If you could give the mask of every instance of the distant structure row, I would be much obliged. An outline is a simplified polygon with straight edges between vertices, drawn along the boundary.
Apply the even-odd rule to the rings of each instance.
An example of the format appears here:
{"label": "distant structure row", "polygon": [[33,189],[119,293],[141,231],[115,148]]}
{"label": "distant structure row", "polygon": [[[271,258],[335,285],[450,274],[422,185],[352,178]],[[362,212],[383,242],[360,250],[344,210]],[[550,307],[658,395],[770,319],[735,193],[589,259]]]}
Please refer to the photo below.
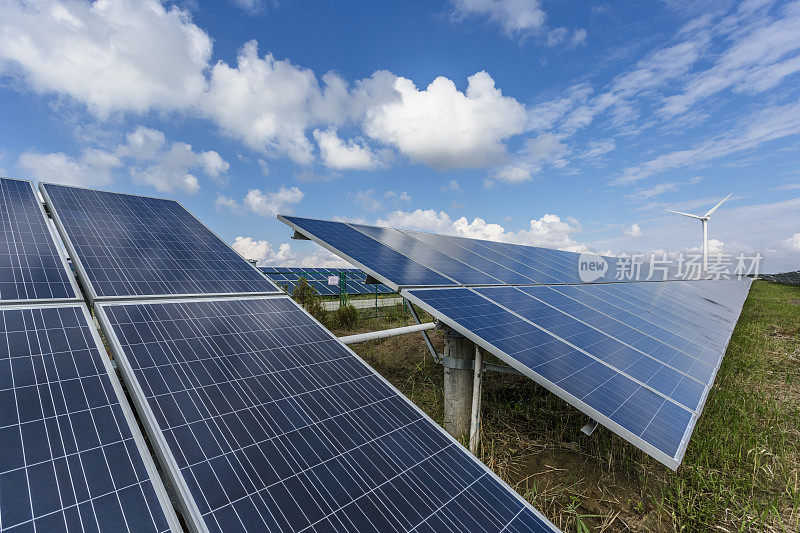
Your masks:
{"label": "distant structure row", "polygon": [[792,285],[800,285],[800,269],[795,271],[773,274],[759,274],[759,279],[785,284]]}
{"label": "distant structure row", "polygon": [[381,283],[373,284],[367,284],[366,274],[359,269],[351,268],[316,268],[294,267],[259,267],[261,271],[281,288],[286,288],[287,292],[291,294],[299,278],[303,277],[321,296],[340,295],[340,284],[329,284],[330,278],[335,277],[340,280],[344,277],[346,292],[350,295],[375,294],[375,293],[384,294],[393,293],[394,291]]}

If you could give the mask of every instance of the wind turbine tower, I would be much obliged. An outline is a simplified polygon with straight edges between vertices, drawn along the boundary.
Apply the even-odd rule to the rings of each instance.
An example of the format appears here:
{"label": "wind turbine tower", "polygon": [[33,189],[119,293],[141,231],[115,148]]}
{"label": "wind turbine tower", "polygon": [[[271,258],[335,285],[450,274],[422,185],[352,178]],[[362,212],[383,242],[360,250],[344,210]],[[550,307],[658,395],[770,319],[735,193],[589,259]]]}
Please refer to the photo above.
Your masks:
{"label": "wind turbine tower", "polygon": [[704,215],[701,216],[667,209],[667,211],[702,221],[701,222],[703,237],[703,272],[707,271],[708,247],[708,222],[712,214],[727,200],[732,196],[732,192],[717,204]]}

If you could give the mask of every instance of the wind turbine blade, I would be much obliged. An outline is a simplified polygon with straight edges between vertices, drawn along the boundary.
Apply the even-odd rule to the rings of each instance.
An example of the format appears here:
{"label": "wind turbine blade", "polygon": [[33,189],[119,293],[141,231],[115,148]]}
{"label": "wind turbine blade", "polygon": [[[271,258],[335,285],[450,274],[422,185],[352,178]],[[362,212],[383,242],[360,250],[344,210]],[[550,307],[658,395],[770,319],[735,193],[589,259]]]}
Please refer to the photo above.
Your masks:
{"label": "wind turbine blade", "polygon": [[704,218],[696,215],[683,212],[676,211],[668,209],[666,211],[678,214],[692,218],[699,219]]}
{"label": "wind turbine blade", "polygon": [[705,218],[710,217],[722,204],[724,202],[733,195],[731,193],[727,196],[715,206],[705,214]]}

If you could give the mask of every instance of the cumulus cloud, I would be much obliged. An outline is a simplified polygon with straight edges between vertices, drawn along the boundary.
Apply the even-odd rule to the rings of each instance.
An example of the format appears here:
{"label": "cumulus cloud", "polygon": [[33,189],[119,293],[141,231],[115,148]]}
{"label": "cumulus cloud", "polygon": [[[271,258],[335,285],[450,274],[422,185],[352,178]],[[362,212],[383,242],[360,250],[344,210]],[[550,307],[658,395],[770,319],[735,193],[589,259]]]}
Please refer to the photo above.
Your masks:
{"label": "cumulus cloud", "polygon": [[411,202],[412,198],[407,191],[396,192],[391,190],[387,190],[384,194],[384,198],[396,200],[402,202]]}
{"label": "cumulus cloud", "polygon": [[446,184],[442,185],[438,188],[443,192],[447,192],[460,193],[464,192],[457,180],[451,180]]}
{"label": "cumulus cloud", "polygon": [[363,129],[371,137],[396,148],[413,161],[420,162],[440,170],[463,167],[482,167],[502,160],[506,154],[504,140],[523,131],[525,120],[525,107],[512,97],[504,96],[487,72],[478,72],[468,78],[466,91],[460,92],[452,81],[439,76],[425,90],[419,90],[412,81],[402,77],[396,77],[392,86],[400,98],[379,103],[366,110]]}
{"label": "cumulus cloud", "polygon": [[784,240],[784,244],[791,250],[800,252],[800,233],[796,233]]}
{"label": "cumulus cloud", "polygon": [[306,129],[314,119],[312,113],[314,102],[322,96],[314,71],[298,67],[285,60],[277,60],[270,54],[259,58],[257,42],[251,40],[239,51],[235,68],[220,60],[211,70],[208,90],[202,97],[200,105],[203,113],[219,125],[223,132],[242,141],[254,150],[275,150],[286,154],[297,163],[308,164],[312,159],[312,146],[306,135]]}
{"label": "cumulus cloud", "polygon": [[259,189],[251,189],[243,199],[243,203],[246,208],[255,214],[262,216],[274,217],[278,214],[291,212],[293,206],[301,201],[306,194],[297,187],[288,188],[282,185],[279,190],[274,192],[272,191],[263,192]]}
{"label": "cumulus cloud", "polygon": [[632,225],[625,229],[624,234],[634,238],[641,237],[643,233],[640,226],[636,223],[632,224]]}
{"label": "cumulus cloud", "polygon": [[82,186],[97,186],[104,185],[112,181],[113,170],[123,165],[118,157],[108,152],[92,149],[86,149],[77,157],[68,155],[62,152],[54,153],[40,153],[33,151],[24,152],[17,160],[17,165],[33,179],[64,184]]}
{"label": "cumulus cloud", "polygon": [[337,268],[352,266],[325,249],[317,248],[310,252],[301,252],[293,249],[289,243],[282,243],[276,246],[265,240],[255,240],[251,237],[237,236],[231,245],[233,249],[246,259],[257,261],[258,265],[262,266],[266,265],[281,266],[308,267]]}
{"label": "cumulus cloud", "polygon": [[371,170],[379,167],[379,160],[370,148],[351,139],[346,142],[339,138],[335,127],[331,127],[324,131],[318,129],[313,131],[313,136],[319,147],[323,162],[327,167],[339,170],[351,169],[356,170]]}
{"label": "cumulus cloud", "polygon": [[370,189],[368,190],[359,190],[354,193],[348,193],[348,197],[351,197],[356,204],[366,211],[376,211],[383,207],[382,202],[375,197],[375,189]]}
{"label": "cumulus cloud", "polygon": [[114,111],[131,111],[141,113],[154,109],[170,111],[190,107],[205,88],[205,72],[213,47],[210,37],[192,22],[188,13],[175,5],[166,9],[158,0],[131,0],[97,1],[92,3],[43,0],[41,1],[3,2],[0,24],[0,73],[19,76],[36,92],[67,95],[85,104],[96,114],[105,116]]}
{"label": "cumulus cloud", "polygon": [[395,211],[378,220],[376,224],[382,226],[395,227],[467,237],[562,249],[573,251],[582,251],[587,248],[572,237],[582,229],[578,221],[570,217],[564,219],[554,214],[546,214],[540,218],[530,220],[527,228],[517,231],[508,231],[501,224],[487,222],[479,217],[469,221],[465,216],[454,220],[444,211],[418,209],[414,211]]}
{"label": "cumulus cloud", "polygon": [[214,180],[222,180],[230,165],[215,151],[195,152],[189,144],[181,142],[169,142],[161,131],[140,126],[126,136],[126,141],[110,149],[86,148],[77,157],[61,153],[39,153],[31,150],[20,155],[17,165],[37,178],[67,184],[97,186],[112,181],[115,169],[125,167],[134,182],[150,185],[160,192],[171,192],[177,190],[195,194],[200,188],[200,183],[193,171],[198,169]]}

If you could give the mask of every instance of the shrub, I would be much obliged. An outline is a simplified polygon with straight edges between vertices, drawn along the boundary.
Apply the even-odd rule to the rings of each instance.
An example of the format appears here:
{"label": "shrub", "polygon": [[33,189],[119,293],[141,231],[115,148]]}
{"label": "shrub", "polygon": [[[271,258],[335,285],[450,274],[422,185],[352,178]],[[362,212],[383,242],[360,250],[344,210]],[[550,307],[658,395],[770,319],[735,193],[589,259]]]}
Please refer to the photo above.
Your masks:
{"label": "shrub", "polygon": [[349,305],[345,306],[340,306],[336,313],[339,326],[348,329],[352,329],[358,323],[358,313],[356,309],[353,305]]}
{"label": "shrub", "polygon": [[404,320],[406,318],[407,312],[406,308],[402,305],[398,305],[386,308],[386,318],[387,322],[396,322]]}

